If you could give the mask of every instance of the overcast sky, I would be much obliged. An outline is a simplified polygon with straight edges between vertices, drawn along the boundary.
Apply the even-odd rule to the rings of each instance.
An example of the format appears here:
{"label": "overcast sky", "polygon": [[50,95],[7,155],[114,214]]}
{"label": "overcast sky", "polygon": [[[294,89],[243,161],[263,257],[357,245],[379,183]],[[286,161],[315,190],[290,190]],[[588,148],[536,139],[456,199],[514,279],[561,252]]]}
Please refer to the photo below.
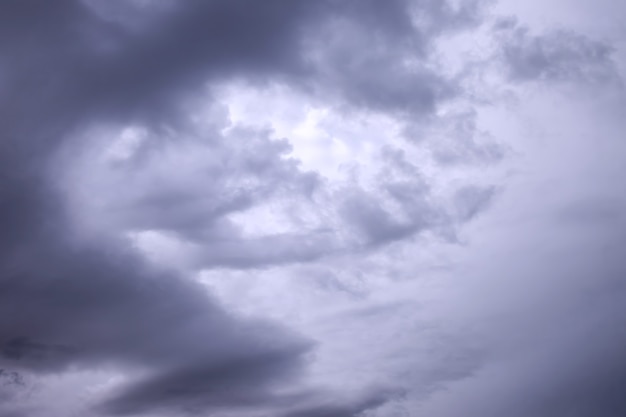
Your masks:
{"label": "overcast sky", "polygon": [[624,417],[626,413],[626,4],[611,0],[0,0],[0,417],[186,417]]}

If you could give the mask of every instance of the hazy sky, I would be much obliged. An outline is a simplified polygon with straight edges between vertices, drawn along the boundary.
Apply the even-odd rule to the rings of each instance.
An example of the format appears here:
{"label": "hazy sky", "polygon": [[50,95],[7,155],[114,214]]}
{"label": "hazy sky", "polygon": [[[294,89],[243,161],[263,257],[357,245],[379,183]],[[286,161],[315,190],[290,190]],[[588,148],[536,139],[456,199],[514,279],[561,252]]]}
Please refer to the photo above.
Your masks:
{"label": "hazy sky", "polygon": [[624,417],[626,413],[626,4],[609,0],[0,0],[0,417],[187,417]]}

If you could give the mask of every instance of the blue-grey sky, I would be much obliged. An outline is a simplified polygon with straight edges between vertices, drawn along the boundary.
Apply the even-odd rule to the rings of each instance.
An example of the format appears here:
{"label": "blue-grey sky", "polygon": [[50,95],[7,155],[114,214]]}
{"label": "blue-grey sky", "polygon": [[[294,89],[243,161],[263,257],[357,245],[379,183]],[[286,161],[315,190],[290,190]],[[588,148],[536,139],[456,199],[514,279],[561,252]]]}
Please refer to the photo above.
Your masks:
{"label": "blue-grey sky", "polygon": [[626,240],[626,87],[626,8],[614,1],[412,0],[0,0],[0,417],[168,417],[191,416],[246,417],[620,417],[626,415]]}

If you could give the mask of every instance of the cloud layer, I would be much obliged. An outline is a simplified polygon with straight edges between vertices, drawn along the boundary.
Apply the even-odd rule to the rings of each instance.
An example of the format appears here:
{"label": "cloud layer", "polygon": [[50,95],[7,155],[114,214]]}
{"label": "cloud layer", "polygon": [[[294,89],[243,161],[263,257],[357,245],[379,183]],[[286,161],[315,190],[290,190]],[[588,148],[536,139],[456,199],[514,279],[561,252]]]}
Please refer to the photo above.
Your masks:
{"label": "cloud layer", "polygon": [[624,175],[622,54],[620,41],[601,40],[577,27],[534,29],[520,17],[498,15],[490,2],[299,0],[130,1],[114,3],[95,0],[7,0],[0,4],[0,412],[8,416],[204,415],[309,417],[482,415],[608,417],[625,414],[623,352],[625,205],[618,179]]}

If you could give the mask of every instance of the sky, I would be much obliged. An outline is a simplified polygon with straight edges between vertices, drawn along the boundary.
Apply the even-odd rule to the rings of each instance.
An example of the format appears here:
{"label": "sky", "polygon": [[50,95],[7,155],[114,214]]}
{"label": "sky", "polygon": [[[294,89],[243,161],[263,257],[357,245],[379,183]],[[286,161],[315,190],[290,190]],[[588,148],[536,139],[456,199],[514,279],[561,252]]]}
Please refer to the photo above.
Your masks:
{"label": "sky", "polygon": [[1,0],[0,5],[0,417],[423,417],[623,417],[626,413],[626,131],[626,6],[611,0],[184,0]]}

